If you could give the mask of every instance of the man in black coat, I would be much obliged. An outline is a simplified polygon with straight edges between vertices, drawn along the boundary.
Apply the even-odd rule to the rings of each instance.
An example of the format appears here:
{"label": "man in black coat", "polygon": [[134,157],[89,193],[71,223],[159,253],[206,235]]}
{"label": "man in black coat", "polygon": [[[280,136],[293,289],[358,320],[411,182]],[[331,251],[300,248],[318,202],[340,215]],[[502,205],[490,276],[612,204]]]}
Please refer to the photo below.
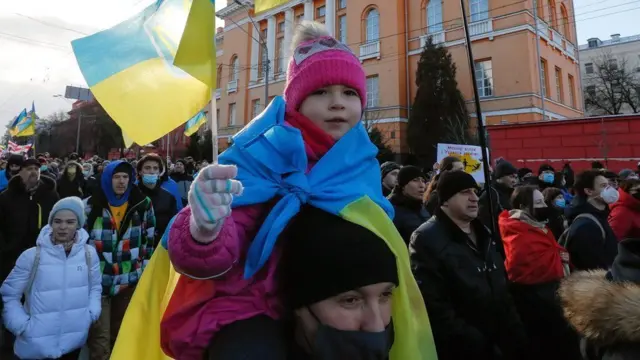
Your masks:
{"label": "man in black coat", "polygon": [[568,220],[570,224],[566,247],[570,255],[571,262],[577,270],[590,270],[601,269],[605,270],[610,268],[617,254],[617,248],[618,242],[614,232],[608,223],[609,205],[615,203],[618,199],[618,191],[611,187],[609,181],[600,170],[587,170],[577,175],[574,187],[576,195],[570,207],[566,212]]}
{"label": "man in black coat", "polygon": [[425,176],[420,168],[413,166],[404,166],[399,172],[397,178],[397,182],[389,198],[390,202],[394,206],[395,214],[393,221],[398,231],[408,245],[412,234],[419,226],[427,220],[430,216],[423,204],[423,196],[426,189],[426,180]]}
{"label": "man in black coat", "polygon": [[487,229],[478,219],[478,206],[477,185],[472,176],[461,171],[443,173],[438,184],[439,204],[435,216],[417,229],[411,239],[410,252],[412,268],[427,308],[436,345],[439,360],[451,360],[470,359],[478,360],[513,359],[527,359],[527,340],[524,328],[508,292],[504,266]]}
{"label": "man in black coat", "polygon": [[139,177],[138,186],[144,195],[150,198],[152,203],[156,219],[154,245],[158,244],[171,218],[176,215],[178,211],[177,200],[172,194],[160,186],[160,181],[161,175],[165,173],[166,168],[161,157],[156,154],[149,154],[142,157],[137,164],[138,175]]}
{"label": "man in black coat", "polygon": [[401,166],[394,162],[388,161],[381,164],[381,177],[383,196],[389,196],[397,183],[397,179]]}
{"label": "man in black coat", "polygon": [[481,194],[479,201],[479,218],[487,228],[492,229],[492,223],[496,224],[496,236],[498,253],[505,259],[504,248],[497,229],[497,219],[501,212],[512,209],[511,198],[514,188],[517,182],[517,174],[518,170],[509,162],[502,160],[496,166],[494,173],[494,181],[490,188],[492,192],[491,197],[493,208],[493,216],[491,216],[489,205],[489,193],[486,191]]}
{"label": "man in black coat", "polygon": [[188,204],[188,194],[191,184],[193,181],[193,176],[188,175],[186,171],[187,167],[187,162],[182,159],[178,159],[175,164],[173,173],[169,177],[177,183],[178,191],[182,200],[182,205],[185,206]]}

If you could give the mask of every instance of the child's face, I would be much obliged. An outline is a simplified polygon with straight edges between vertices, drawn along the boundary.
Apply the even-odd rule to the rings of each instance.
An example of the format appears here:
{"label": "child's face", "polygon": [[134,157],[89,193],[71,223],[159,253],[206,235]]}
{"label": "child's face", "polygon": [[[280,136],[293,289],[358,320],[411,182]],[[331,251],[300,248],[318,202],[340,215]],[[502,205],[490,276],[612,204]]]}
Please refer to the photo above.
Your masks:
{"label": "child's face", "polygon": [[333,85],[319,89],[308,96],[301,104],[299,111],[331,136],[337,141],[352,128],[360,120],[362,113],[362,107],[360,98],[358,94],[355,90],[342,85]]}

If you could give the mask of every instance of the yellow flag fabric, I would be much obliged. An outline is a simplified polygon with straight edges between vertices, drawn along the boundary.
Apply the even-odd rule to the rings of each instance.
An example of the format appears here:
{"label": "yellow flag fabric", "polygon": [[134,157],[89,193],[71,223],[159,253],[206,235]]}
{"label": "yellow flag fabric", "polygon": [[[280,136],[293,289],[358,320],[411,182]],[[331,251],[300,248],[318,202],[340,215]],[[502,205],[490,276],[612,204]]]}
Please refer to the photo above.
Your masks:
{"label": "yellow flag fabric", "polygon": [[172,359],[164,354],[160,346],[160,324],[165,310],[180,276],[175,271],[169,260],[168,252],[164,247],[159,245],[154,252],[140,279],[123,320],[120,332],[111,355],[111,360],[167,360]]}
{"label": "yellow flag fabric", "polygon": [[122,132],[123,141],[126,148],[130,148],[133,144],[134,142],[122,129],[121,133]]}
{"label": "yellow flag fabric", "polygon": [[158,0],[134,17],[106,30],[72,42],[72,46],[81,71],[93,94],[105,110],[133,141],[139,144],[146,144],[158,139],[184,123],[210,102],[210,85],[215,83],[215,10],[212,0]]}
{"label": "yellow flag fabric", "polygon": [[340,213],[344,219],[364,227],[383,239],[396,256],[399,280],[399,286],[394,290],[392,316],[395,334],[395,338],[391,353],[390,360],[433,360],[437,359],[436,349],[427,312],[424,301],[411,271],[407,246],[394,225],[385,212],[373,201],[366,196],[346,206]]}
{"label": "yellow flag fabric", "polygon": [[255,0],[254,5],[254,9],[256,14],[263,12],[284,4],[290,1],[291,0]]}

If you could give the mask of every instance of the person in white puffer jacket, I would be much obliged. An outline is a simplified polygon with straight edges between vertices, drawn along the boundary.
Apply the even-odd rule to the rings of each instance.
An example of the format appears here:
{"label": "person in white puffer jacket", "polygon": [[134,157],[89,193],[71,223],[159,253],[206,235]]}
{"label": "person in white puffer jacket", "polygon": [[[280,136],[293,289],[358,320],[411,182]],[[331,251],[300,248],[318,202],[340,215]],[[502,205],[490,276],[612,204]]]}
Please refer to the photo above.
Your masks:
{"label": "person in white puffer jacket", "polygon": [[[68,197],[57,202],[50,213],[49,224],[42,229],[37,240],[37,245],[23,252],[17,260],[16,265],[0,288],[0,292],[4,303],[3,316],[5,327],[16,336],[14,352],[18,359],[50,359],[77,360],[82,346],[86,343],[90,326],[99,318],[101,310],[101,298],[102,286],[100,264],[95,248],[86,244],[89,236],[83,228],[85,220],[84,203],[77,197]],[[24,304],[20,301],[24,294],[26,300]]]}

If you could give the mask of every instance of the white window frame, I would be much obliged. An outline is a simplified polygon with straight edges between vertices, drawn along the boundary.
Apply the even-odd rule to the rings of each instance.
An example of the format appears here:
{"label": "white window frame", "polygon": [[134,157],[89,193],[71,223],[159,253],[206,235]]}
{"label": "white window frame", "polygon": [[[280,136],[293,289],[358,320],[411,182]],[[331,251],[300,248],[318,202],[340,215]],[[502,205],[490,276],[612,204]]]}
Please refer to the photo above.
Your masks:
{"label": "white window frame", "polygon": [[588,74],[593,74],[594,72],[594,70],[593,63],[589,62],[590,63],[585,63],[585,73]]}
{"label": "white window frame", "polygon": [[346,15],[342,15],[338,17],[339,29],[339,41],[345,44],[347,43],[347,19]]}
{"label": "white window frame", "polygon": [[277,74],[281,74],[285,72],[286,70],[285,66],[284,47],[284,38],[279,38],[277,39],[278,53],[276,73]]}
{"label": "white window frame", "polygon": [[547,82],[547,75],[546,62],[544,59],[540,59],[540,64],[542,83],[542,94],[544,97],[548,97]]}
{"label": "white window frame", "polygon": [[492,74],[492,60],[483,60],[481,61],[476,61],[475,66],[476,84],[478,89],[479,97],[482,98],[494,96],[494,84]]}
{"label": "white window frame", "polygon": [[488,19],[489,13],[488,0],[469,0],[470,18],[470,22],[475,22],[484,20]]}
{"label": "white window frame", "polygon": [[261,110],[261,108],[260,99],[254,99],[252,102],[252,119],[253,119],[259,115]]}
{"label": "white window frame", "polygon": [[228,121],[229,126],[233,126],[236,125],[236,103],[233,103],[229,104],[229,123]]}
{"label": "white window frame", "polygon": [[367,98],[366,107],[367,109],[376,108],[379,106],[379,75],[373,75],[366,78],[366,82]]}
{"label": "white window frame", "polygon": [[561,79],[562,75],[561,69],[557,68],[555,68],[556,86],[556,99],[558,102],[562,102],[562,83]]}
{"label": "white window frame", "polygon": [[235,56],[232,62],[231,69],[230,80],[233,81],[238,80],[239,63],[239,59],[238,56]]}
{"label": "white window frame", "polygon": [[280,33],[284,33],[286,29],[285,22],[286,21],[281,21],[283,22],[278,22],[277,27],[277,32]]}
{"label": "white window frame", "polygon": [[323,5],[317,8],[316,9],[316,18],[318,18],[325,17],[326,15],[326,7],[327,6]]}
{"label": "white window frame", "polygon": [[373,8],[368,11],[366,18],[366,42],[371,42],[378,41],[380,36],[379,35],[380,31],[379,30],[379,12],[377,8]]}
{"label": "white window frame", "polygon": [[428,4],[426,9],[427,25],[427,33],[430,34],[441,32],[443,30],[442,5],[442,0],[430,0]]}
{"label": "white window frame", "polygon": [[575,93],[575,89],[574,78],[569,73],[568,77],[569,87],[569,100],[570,104],[568,104],[572,107],[575,107],[575,97],[574,99]]}
{"label": "white window frame", "polygon": [[347,0],[339,0],[339,9],[345,9],[347,6]]}

